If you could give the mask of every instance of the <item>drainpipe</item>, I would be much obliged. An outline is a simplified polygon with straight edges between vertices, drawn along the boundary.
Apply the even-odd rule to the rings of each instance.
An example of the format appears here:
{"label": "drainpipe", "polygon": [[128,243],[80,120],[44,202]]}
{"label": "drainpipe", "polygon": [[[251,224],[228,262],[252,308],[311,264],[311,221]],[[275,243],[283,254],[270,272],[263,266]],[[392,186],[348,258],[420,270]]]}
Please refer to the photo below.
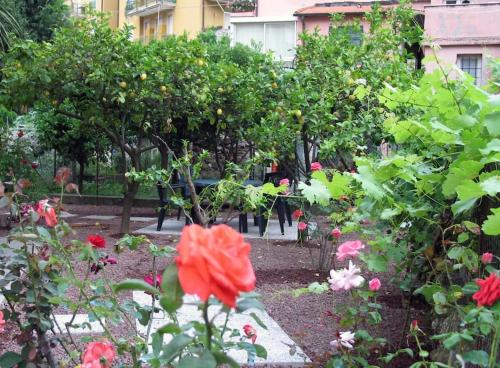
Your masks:
{"label": "drainpipe", "polygon": [[201,0],[201,4],[202,10],[201,8],[202,24],[201,31],[204,31],[205,27],[205,18],[204,20],[205,14],[205,9],[204,4],[205,6],[205,0]]}

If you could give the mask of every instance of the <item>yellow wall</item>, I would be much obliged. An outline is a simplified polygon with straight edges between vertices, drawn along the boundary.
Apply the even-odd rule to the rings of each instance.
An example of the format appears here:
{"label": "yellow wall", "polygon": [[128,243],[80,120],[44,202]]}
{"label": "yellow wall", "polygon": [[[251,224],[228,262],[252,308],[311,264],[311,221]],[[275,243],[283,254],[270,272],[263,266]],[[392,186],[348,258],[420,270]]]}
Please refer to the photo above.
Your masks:
{"label": "yellow wall", "polygon": [[224,23],[224,13],[216,1],[204,0],[205,11],[204,14],[204,28],[217,27],[222,27]]}
{"label": "yellow wall", "polygon": [[[165,36],[168,26],[168,15],[173,14],[173,33],[179,35],[187,32],[191,38],[196,36],[201,30],[213,27],[219,27],[223,26],[224,18],[224,13],[215,0],[177,0],[174,10],[167,10],[160,12],[161,21],[159,26],[159,30],[156,30],[159,16],[155,14],[143,17],[136,15],[130,17],[126,16],[126,8],[127,0],[96,0],[96,10],[105,12],[110,14],[110,18],[109,23],[112,28],[122,28],[126,23],[134,27],[133,34],[133,38],[146,40],[151,39],[153,34],[159,37]],[[71,7],[72,3],[86,4],[91,0],[66,0],[67,5]]]}
{"label": "yellow wall", "polygon": [[201,30],[202,26],[202,0],[176,0],[176,6],[174,12],[174,33],[178,35],[182,34],[186,31],[190,37],[195,37],[197,33]]}

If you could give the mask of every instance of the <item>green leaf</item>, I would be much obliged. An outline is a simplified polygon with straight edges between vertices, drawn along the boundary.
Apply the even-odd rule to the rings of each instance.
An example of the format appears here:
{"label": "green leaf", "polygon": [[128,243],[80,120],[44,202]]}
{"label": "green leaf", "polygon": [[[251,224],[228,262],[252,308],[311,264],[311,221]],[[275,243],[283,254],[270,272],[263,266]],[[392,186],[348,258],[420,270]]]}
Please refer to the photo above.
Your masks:
{"label": "green leaf", "polygon": [[380,217],[382,220],[386,220],[391,218],[401,213],[401,209],[395,208],[386,208],[381,212]]}
{"label": "green leaf", "polygon": [[415,290],[414,294],[418,295],[419,294],[423,295],[428,303],[431,303],[433,300],[433,295],[438,292],[440,291],[444,291],[443,287],[439,285],[435,284],[426,284],[416,290]]}
{"label": "green leaf", "polygon": [[160,299],[160,304],[167,312],[172,313],[174,312],[182,306],[183,300],[184,292],[180,284],[178,277],[178,270],[175,264],[167,266],[163,274],[161,288],[163,291],[162,295]]}
{"label": "green leaf", "polygon": [[443,344],[446,349],[450,350],[461,341],[461,337],[460,334],[456,333],[452,333],[449,337],[444,340],[443,339]]}
{"label": "green leaf", "polygon": [[16,353],[12,352],[7,352],[0,356],[0,367],[3,368],[11,368],[22,362],[23,360],[22,356]]}
{"label": "green leaf", "polygon": [[185,347],[191,343],[193,338],[186,334],[182,334],[180,335],[176,335],[168,344],[164,346],[160,358],[167,363],[171,362],[172,360],[180,354]]}
{"label": "green leaf", "polygon": [[373,272],[383,272],[387,270],[388,265],[388,261],[386,257],[382,255],[378,255],[373,253],[361,253],[360,257],[367,265],[368,269]]}
{"label": "green leaf", "polygon": [[258,344],[253,344],[254,348],[255,348],[257,357],[264,358],[262,359],[267,359],[267,350],[262,346]]}
{"label": "green leaf", "polygon": [[490,135],[495,136],[499,136],[500,134],[500,111],[496,111],[486,115],[484,119],[484,123]]}
{"label": "green leaf", "polygon": [[217,361],[210,351],[205,351],[200,357],[188,356],[182,357],[179,361],[178,368],[215,368],[217,365]]}
{"label": "green leaf", "polygon": [[182,331],[180,327],[177,324],[173,323],[168,323],[168,324],[161,326],[157,331],[158,333],[163,334],[177,334],[181,332]]}
{"label": "green leaf", "polygon": [[330,193],[323,183],[316,179],[311,179],[311,184],[307,185],[306,183],[301,182],[297,185],[299,189],[310,204],[314,204],[316,203],[320,205],[324,206],[328,205],[331,197]]}
{"label": "green leaf", "polygon": [[266,330],[267,330],[267,327],[257,315],[253,312],[251,312],[250,315],[256,322],[258,325]]}
{"label": "green leaf", "polygon": [[489,355],[484,351],[478,350],[474,350],[466,353],[462,355],[462,358],[467,362],[484,367],[488,366]]}
{"label": "green leaf", "polygon": [[437,292],[433,294],[433,299],[436,304],[438,304],[443,305],[447,303],[447,300],[445,295],[441,292]]}
{"label": "green leaf", "polygon": [[232,368],[239,368],[240,366],[237,362],[233,360],[233,359],[222,352],[212,352],[213,355],[219,365],[227,364]]}
{"label": "green leaf", "polygon": [[485,193],[482,188],[480,184],[471,180],[464,180],[461,185],[459,185],[456,189],[458,196],[461,201],[466,201],[472,199],[476,199],[482,197]]}
{"label": "green leaf", "polygon": [[473,207],[477,200],[476,198],[475,198],[464,201],[458,201],[456,202],[451,206],[453,214],[456,215],[461,214],[459,213],[465,212],[469,210]]}
{"label": "green leaf", "polygon": [[491,196],[495,196],[499,191],[500,193],[500,176],[494,176],[480,182],[481,189],[487,194]]}
{"label": "green leaf", "polygon": [[354,174],[353,177],[360,182],[363,188],[368,195],[378,199],[382,198],[385,194],[385,192],[377,181],[371,169],[367,166],[358,166],[358,170],[359,174]]}
{"label": "green leaf", "polygon": [[493,213],[489,215],[482,225],[482,229],[485,234],[493,236],[500,235],[500,208],[495,208],[491,210]]}
{"label": "green leaf", "polygon": [[118,293],[122,291],[144,291],[155,295],[160,294],[158,290],[142,280],[134,279],[127,279],[113,286],[114,293]]}
{"label": "green leaf", "polygon": [[492,152],[500,152],[500,139],[493,139],[487,144],[485,148],[480,150],[480,151],[483,155],[487,155]]}

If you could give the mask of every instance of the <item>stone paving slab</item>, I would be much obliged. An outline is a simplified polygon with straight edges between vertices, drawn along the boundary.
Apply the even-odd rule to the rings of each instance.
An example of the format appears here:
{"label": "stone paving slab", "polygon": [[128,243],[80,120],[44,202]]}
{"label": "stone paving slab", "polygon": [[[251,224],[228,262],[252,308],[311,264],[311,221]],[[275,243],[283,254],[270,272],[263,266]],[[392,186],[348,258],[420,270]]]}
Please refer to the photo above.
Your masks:
{"label": "stone paving slab", "polygon": [[130,219],[131,221],[136,222],[150,222],[157,221],[157,218],[153,217],[148,217],[132,216]]}
{"label": "stone paving slab", "polygon": [[[243,325],[250,324],[257,330],[257,338],[256,343],[266,348],[267,352],[267,359],[256,358],[254,363],[261,364],[278,364],[287,366],[302,366],[310,360],[307,356],[271,317],[264,311],[256,309],[250,309],[241,314],[232,314],[228,323],[228,330],[236,329],[242,333]],[[188,305],[184,304],[178,311],[177,315],[180,324],[185,324],[194,320],[202,322],[202,316],[196,305]],[[153,332],[160,327],[170,322],[167,316],[162,312],[155,314],[153,318],[152,331]],[[237,363],[246,364],[248,359],[246,351],[230,349],[228,353]],[[151,296],[141,292],[133,292],[133,297],[134,301],[141,305],[151,305]],[[249,314],[254,312],[267,328],[267,330],[259,326]],[[221,314],[214,319],[217,326],[223,326],[225,319],[225,315]],[[213,306],[209,308],[209,318],[212,318],[220,309],[221,307]],[[184,298],[185,303],[195,304],[197,300],[194,296],[186,295]],[[137,329],[145,335],[147,327],[136,322]],[[232,341],[240,341],[238,337],[234,337]],[[226,338],[230,337],[228,332],[226,336]],[[291,351],[294,352],[292,356]]]}
{"label": "stone paving slab", "polygon": [[61,218],[69,218],[76,217],[79,215],[68,213],[70,212],[62,211],[61,212],[59,216]]}
{"label": "stone paving slab", "polygon": [[[289,227],[287,221],[284,226],[284,235],[281,234],[278,220],[273,219],[269,220],[266,233],[261,237],[258,230],[258,227],[253,225],[253,218],[248,218],[248,233],[243,234],[245,238],[260,238],[274,240],[297,240],[297,227],[296,222],[293,222],[291,227]],[[178,220],[175,218],[169,218],[164,221],[161,231],[156,230],[157,225],[153,224],[137,230],[133,233],[140,234],[163,235],[179,235],[185,225],[184,219]],[[238,220],[237,218],[230,221],[228,225],[238,231]]]}
{"label": "stone paving slab", "polygon": [[[76,334],[103,333],[104,330],[99,322],[97,321],[90,322],[87,314],[77,314],[73,322],[72,323],[72,327],[68,327],[71,334]],[[64,334],[66,331],[65,324],[71,321],[72,315],[55,315],[55,320],[56,324],[60,327]]]}
{"label": "stone paving slab", "polygon": [[84,219],[98,220],[103,221],[107,221],[112,220],[118,217],[119,216],[105,215],[91,215],[82,217]]}

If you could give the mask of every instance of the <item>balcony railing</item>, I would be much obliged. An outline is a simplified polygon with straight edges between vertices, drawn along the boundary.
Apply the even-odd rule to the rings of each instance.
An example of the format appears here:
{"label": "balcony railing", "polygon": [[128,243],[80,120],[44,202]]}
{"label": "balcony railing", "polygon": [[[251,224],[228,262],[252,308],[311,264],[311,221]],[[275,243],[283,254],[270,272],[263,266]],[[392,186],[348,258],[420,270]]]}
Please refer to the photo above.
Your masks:
{"label": "balcony railing", "polygon": [[172,9],[175,7],[175,0],[130,0],[127,2],[126,11],[128,16],[138,15],[143,16],[149,15],[154,13],[158,11]]}

